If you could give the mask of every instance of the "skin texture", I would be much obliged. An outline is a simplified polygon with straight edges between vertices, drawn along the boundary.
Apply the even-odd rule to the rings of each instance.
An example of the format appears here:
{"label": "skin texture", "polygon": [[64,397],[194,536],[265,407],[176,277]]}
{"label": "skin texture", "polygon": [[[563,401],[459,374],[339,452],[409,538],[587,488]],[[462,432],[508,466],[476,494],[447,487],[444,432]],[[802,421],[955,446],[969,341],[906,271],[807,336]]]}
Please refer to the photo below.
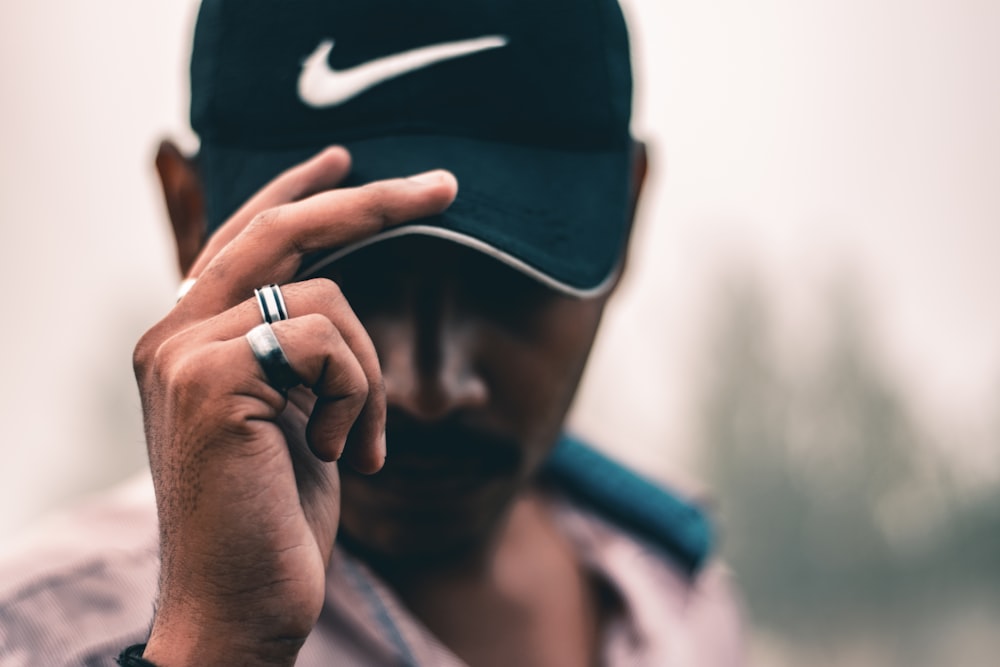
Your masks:
{"label": "skin texture", "polygon": [[[335,189],[351,167],[347,151],[333,147],[273,180],[205,243],[198,173],[170,143],[164,143],[156,156],[183,272],[198,282],[175,308],[139,340],[134,355],[161,527],[160,599],[145,657],[163,666],[210,663],[290,664],[318,618],[323,603],[325,570],[337,534],[370,561],[437,635],[472,664],[587,664],[593,658],[598,611],[585,576],[527,484],[552,445],[571,403],[607,299],[577,300],[557,294],[489,258],[445,241],[410,236],[377,244],[343,259],[322,277],[290,284],[305,253],[362,239],[392,225],[439,212],[451,203],[458,187],[452,175],[441,171],[354,188]],[[285,396],[269,386],[243,335],[261,320],[251,290],[269,282],[281,284],[291,318],[273,327],[302,385]],[[645,151],[639,151],[637,184],[645,170]],[[527,585],[529,581],[557,582],[549,587]]]}

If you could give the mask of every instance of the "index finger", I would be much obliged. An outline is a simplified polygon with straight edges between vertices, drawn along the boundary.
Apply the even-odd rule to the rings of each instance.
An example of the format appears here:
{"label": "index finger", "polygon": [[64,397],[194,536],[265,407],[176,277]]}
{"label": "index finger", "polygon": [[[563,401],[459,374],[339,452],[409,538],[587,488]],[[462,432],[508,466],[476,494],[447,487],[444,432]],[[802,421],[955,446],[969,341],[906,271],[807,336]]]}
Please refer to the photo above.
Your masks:
{"label": "index finger", "polygon": [[255,287],[269,283],[285,284],[295,276],[305,255],[320,250],[342,246],[362,240],[394,225],[439,213],[449,206],[457,194],[457,182],[452,174],[443,170],[435,170],[406,178],[384,180],[357,187],[322,192],[299,201],[280,205],[257,214],[250,223],[215,256],[198,278],[198,283],[175,308],[186,317],[211,315],[227,309],[245,300]]}
{"label": "index finger", "polygon": [[262,188],[248,200],[213,234],[189,271],[189,276],[198,277],[215,256],[252,221],[257,214],[270,208],[286,203],[295,201],[335,186],[345,178],[351,167],[351,156],[345,148],[333,145],[307,160],[284,171]]}

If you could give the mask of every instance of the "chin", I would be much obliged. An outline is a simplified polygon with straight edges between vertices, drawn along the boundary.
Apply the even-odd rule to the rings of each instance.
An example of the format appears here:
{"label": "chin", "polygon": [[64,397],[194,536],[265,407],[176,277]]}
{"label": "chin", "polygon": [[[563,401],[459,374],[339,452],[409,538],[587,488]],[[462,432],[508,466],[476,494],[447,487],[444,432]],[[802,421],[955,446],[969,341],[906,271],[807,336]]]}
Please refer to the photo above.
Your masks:
{"label": "chin", "polygon": [[377,566],[398,568],[424,567],[464,560],[481,552],[490,545],[505,517],[513,495],[505,492],[502,497],[476,507],[474,513],[468,504],[456,502],[446,506],[402,508],[392,512],[364,513],[349,513],[345,511],[338,540],[351,551]]}
{"label": "chin", "polygon": [[338,539],[349,550],[385,573],[386,570],[398,571],[442,565],[464,560],[481,550],[488,540],[483,536],[468,534],[442,535],[411,531],[394,531],[390,534],[359,536],[344,530]]}

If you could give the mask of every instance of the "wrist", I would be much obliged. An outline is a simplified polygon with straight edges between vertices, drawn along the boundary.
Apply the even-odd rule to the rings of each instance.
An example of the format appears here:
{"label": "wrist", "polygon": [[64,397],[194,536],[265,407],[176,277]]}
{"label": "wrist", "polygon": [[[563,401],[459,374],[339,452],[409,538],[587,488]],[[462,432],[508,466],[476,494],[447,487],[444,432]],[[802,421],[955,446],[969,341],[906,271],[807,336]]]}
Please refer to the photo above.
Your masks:
{"label": "wrist", "polygon": [[226,664],[267,667],[288,666],[294,665],[299,651],[304,643],[305,637],[283,638],[279,637],[265,638],[251,635],[245,628],[237,629],[201,622],[193,616],[191,622],[175,623],[165,623],[158,619],[154,621],[152,632],[141,657],[157,667],[181,667]]}
{"label": "wrist", "polygon": [[122,651],[116,659],[116,663],[122,667],[158,667],[158,666],[142,657],[146,644],[137,644],[129,646]]}

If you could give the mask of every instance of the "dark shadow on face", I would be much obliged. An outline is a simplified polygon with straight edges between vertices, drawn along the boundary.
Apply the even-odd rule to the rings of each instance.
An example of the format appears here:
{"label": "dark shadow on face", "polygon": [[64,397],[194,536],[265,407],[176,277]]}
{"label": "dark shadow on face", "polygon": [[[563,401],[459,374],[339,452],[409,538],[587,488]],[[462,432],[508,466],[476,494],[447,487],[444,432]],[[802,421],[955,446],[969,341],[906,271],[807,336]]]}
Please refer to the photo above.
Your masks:
{"label": "dark shadow on face", "polygon": [[[340,260],[326,275],[338,282],[375,343],[386,383],[388,402],[388,462],[383,472],[373,477],[359,476],[343,466],[342,538],[371,554],[397,560],[421,554],[432,557],[469,550],[489,540],[515,495],[526,485],[555,442],[579,382],[607,297],[580,300],[561,295],[485,255],[447,241],[414,236],[379,243]],[[167,140],[158,151],[156,164],[178,250],[179,269],[184,276],[207,237],[201,177],[194,158],[186,158]],[[635,142],[630,213],[635,211],[646,173],[646,146]]]}
{"label": "dark shadow on face", "polygon": [[342,540],[371,559],[439,559],[488,544],[515,496],[526,486],[554,443],[574,395],[607,297],[583,300],[562,295],[486,255],[448,241],[412,235],[376,244],[340,260],[326,276],[336,281],[369,332],[378,352],[387,390],[387,462],[381,473],[368,477],[342,467]]}

